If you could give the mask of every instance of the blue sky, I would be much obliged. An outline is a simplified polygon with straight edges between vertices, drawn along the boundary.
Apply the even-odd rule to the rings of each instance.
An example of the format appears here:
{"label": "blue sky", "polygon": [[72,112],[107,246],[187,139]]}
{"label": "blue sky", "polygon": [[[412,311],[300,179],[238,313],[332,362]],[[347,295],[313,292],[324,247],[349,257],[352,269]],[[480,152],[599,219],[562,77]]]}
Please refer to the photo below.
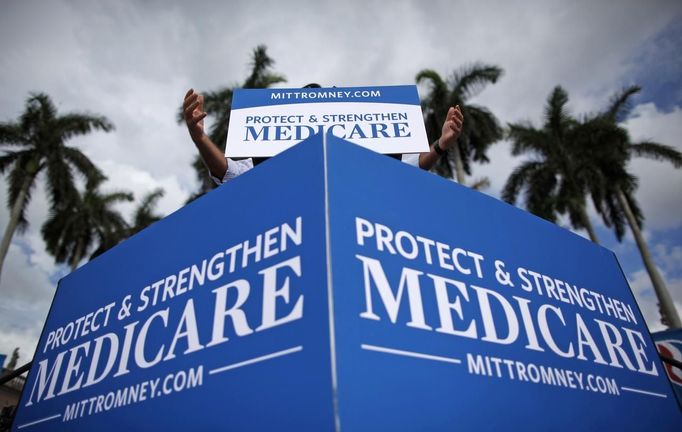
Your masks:
{"label": "blue sky", "polygon": [[680,72],[682,68],[682,57],[679,53],[680,46],[682,46],[682,27],[678,22],[670,25],[645,43],[638,52],[633,55],[633,61],[641,66],[633,75],[632,81],[642,86],[643,90],[639,101],[640,103],[651,102],[655,103],[658,108],[665,112],[669,112],[675,108],[682,106],[682,76]]}
{"label": "blue sky", "polygon": [[[664,27],[661,31],[644,41],[638,49],[633,52],[630,61],[635,67],[632,72],[622,77],[620,81],[621,86],[636,84],[642,87],[642,91],[632,98],[633,105],[653,104],[660,113],[670,114],[682,108],[682,55],[678,54],[682,43],[682,25],[676,22]],[[621,248],[612,232],[602,226],[598,230],[605,246],[618,252],[619,261],[627,274],[631,274],[641,269],[642,261],[638,251],[633,247]],[[678,225],[671,229],[662,229],[649,232],[649,242],[671,251],[682,244],[682,227]],[[677,279],[682,278],[682,265],[665,265],[666,276]],[[646,135],[641,135],[632,139],[651,138],[656,131],[651,131]],[[679,142],[659,141],[663,144],[680,147]],[[630,113],[629,118],[636,118],[638,113]],[[645,219],[647,215],[647,209],[643,208]],[[646,218],[644,224],[645,230],[648,225]],[[677,188],[682,186],[678,183]]]}
{"label": "blue sky", "polygon": [[[633,53],[631,62],[637,66],[632,72],[621,79],[622,85],[638,84],[642,87],[641,93],[633,98],[633,106],[653,104],[659,112],[672,116],[682,108],[682,59],[679,49],[682,44],[682,26],[677,22],[667,25],[659,32],[642,43],[641,47]],[[682,277],[682,265],[679,251],[682,244],[682,227],[677,223],[666,229],[649,229],[650,221],[645,219],[644,227],[648,234],[648,242],[653,248],[653,253],[657,260],[657,264],[670,282],[668,288],[679,299],[679,291],[682,287],[679,282]],[[626,274],[631,278],[642,269],[642,259],[637,249],[628,245],[630,238],[624,240],[625,245],[619,243],[611,232],[602,227],[599,230],[605,246],[615,251]],[[635,135],[631,132],[635,141],[639,139],[652,139],[663,144],[674,146],[680,150],[679,134],[676,141],[663,141],[654,138],[656,131],[652,130]],[[680,192],[681,185],[679,177],[670,179],[677,190],[676,196],[678,204],[682,196]],[[635,111],[629,115],[629,120],[636,119],[639,114]],[[647,208],[643,207],[644,216],[647,217]],[[651,293],[647,290],[646,295],[651,299]],[[680,217],[678,212],[674,217]],[[652,165],[660,164],[648,162]]]}
{"label": "blue sky", "polygon": [[[250,50],[263,43],[276,61],[275,70],[285,75],[294,87],[313,81],[344,86],[410,84],[419,70],[431,67],[445,77],[460,66],[480,60],[503,67],[505,75],[473,100],[494,112],[503,124],[527,120],[539,125],[546,98],[554,86],[561,85],[570,93],[569,107],[575,115],[602,110],[612,95],[630,83],[644,86],[626,124],[633,140],[650,139],[682,149],[682,55],[682,8],[677,1],[544,1],[510,2],[394,1],[389,8],[382,2],[233,1],[187,2],[81,1],[61,0],[46,2],[30,1],[1,2],[0,16],[0,121],[16,120],[30,91],[45,91],[53,98],[60,112],[87,111],[107,116],[116,126],[116,132],[92,134],[72,141],[109,175],[108,190],[129,189],[138,197],[160,186],[167,191],[158,208],[165,215],[180,207],[197,186],[194,171],[189,167],[195,152],[185,130],[175,122],[175,113],[187,88],[210,90],[242,81],[247,74]],[[30,229],[14,238],[0,282],[0,353],[9,353],[19,345],[23,362],[31,358],[58,279],[69,271],[46,254],[39,230],[49,211],[42,185],[37,186],[28,210]],[[637,160],[629,168],[641,179],[637,198],[646,214],[645,235],[679,310],[682,306],[682,171],[657,162]],[[631,236],[618,243],[590,209],[603,245],[616,252],[651,330],[661,329],[652,290]],[[475,166],[474,177],[489,176],[492,186],[484,192],[497,197],[510,171],[522,161],[510,155],[508,142],[499,142],[489,152],[491,164]],[[4,205],[0,210],[0,229],[4,229],[9,213]],[[6,203],[6,179],[1,180],[0,202]],[[132,205],[124,205],[122,211],[130,214]]]}

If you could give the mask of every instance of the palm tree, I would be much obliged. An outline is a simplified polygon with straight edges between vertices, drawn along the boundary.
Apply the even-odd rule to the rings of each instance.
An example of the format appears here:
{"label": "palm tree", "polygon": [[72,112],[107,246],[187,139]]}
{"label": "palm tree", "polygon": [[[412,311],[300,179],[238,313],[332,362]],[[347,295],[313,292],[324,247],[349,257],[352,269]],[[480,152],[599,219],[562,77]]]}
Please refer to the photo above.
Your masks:
{"label": "palm tree", "polygon": [[[282,75],[270,71],[275,62],[267,53],[267,46],[259,45],[252,51],[251,73],[243,84],[232,87],[225,87],[217,90],[204,93],[204,110],[212,118],[213,122],[208,134],[212,141],[223,151],[226,141],[231,108],[233,88],[267,88],[275,84],[286,82],[286,78]],[[190,201],[217,187],[206,174],[206,169],[198,155],[192,163],[200,183],[200,190],[190,198]],[[181,108],[176,119],[180,123],[184,121]]]}
{"label": "palm tree", "polygon": [[448,153],[448,157],[440,159],[434,170],[443,177],[453,178],[453,166],[457,181],[461,184],[465,184],[465,175],[471,175],[471,161],[489,163],[486,153],[490,145],[502,138],[503,131],[497,119],[487,108],[469,103],[470,99],[477,94],[488,84],[495,84],[504,72],[498,65],[474,64],[455,71],[449,80],[444,81],[438,73],[430,69],[424,69],[416,75],[416,83],[429,82],[430,92],[423,102],[427,135],[431,143],[440,137],[441,129],[449,107],[459,105],[465,118],[463,130],[455,146]]}
{"label": "palm tree", "polygon": [[133,235],[149,226],[150,225],[162,219],[163,216],[155,213],[154,209],[159,199],[162,198],[165,192],[162,188],[158,188],[144,196],[141,202],[134,212],[132,222],[130,228],[130,235]]}
{"label": "palm tree", "polygon": [[631,98],[641,90],[639,86],[631,86],[616,94],[605,111],[587,120],[583,126],[583,151],[588,154],[592,164],[601,172],[602,181],[594,182],[590,189],[597,209],[607,226],[612,227],[619,242],[624,235],[626,222],[630,228],[657,296],[663,324],[673,328],[682,327],[682,323],[663,280],[655,264],[641,231],[644,219],[643,214],[634,196],[637,188],[637,178],[626,169],[631,157],[645,157],[673,164],[677,168],[682,167],[682,153],[669,146],[650,141],[631,142],[628,132],[618,124],[629,115],[631,107]]}
{"label": "palm tree", "polygon": [[516,156],[523,154],[532,156],[513,171],[503,188],[502,197],[505,201],[514,204],[522,190],[526,190],[526,208],[534,214],[555,223],[561,214],[568,214],[572,226],[577,229],[586,229],[591,240],[597,244],[597,237],[586,210],[587,185],[594,181],[597,176],[594,168],[585,162],[585,156],[577,150],[577,122],[567,111],[568,94],[558,85],[549,96],[545,110],[544,124],[540,130],[527,123],[509,124],[508,136],[512,141],[512,154]]}
{"label": "palm tree", "polygon": [[99,188],[106,179],[103,175],[88,181],[82,194],[77,194],[53,210],[42,228],[42,236],[46,243],[47,251],[54,256],[57,263],[65,263],[69,265],[72,271],[76,269],[79,263],[88,256],[92,259],[120,242],[128,234],[129,226],[119,212],[113,208],[114,204],[125,201],[133,201],[133,195],[129,192],[116,191],[109,193],[100,192]]}
{"label": "palm tree", "polygon": [[94,130],[110,131],[114,127],[105,117],[78,113],[58,115],[57,109],[46,94],[38,93],[28,97],[25,109],[17,122],[0,122],[0,144],[13,149],[0,156],[0,175],[9,170],[8,179],[10,218],[0,245],[0,273],[14,233],[17,229],[21,232],[29,225],[24,214],[31,197],[31,192],[40,173],[46,172],[47,191],[53,209],[66,199],[70,199],[77,193],[74,183],[74,171],[89,179],[103,176],[101,172],[80,150],[66,145],[66,141],[75,136],[84,135]]}

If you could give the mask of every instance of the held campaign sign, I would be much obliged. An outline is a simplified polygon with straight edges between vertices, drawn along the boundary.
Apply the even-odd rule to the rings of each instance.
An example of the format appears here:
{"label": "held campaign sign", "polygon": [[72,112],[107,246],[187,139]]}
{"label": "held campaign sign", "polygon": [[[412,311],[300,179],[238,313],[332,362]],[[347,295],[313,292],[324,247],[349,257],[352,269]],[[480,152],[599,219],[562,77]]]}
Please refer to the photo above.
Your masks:
{"label": "held campaign sign", "polygon": [[414,431],[419,430],[678,430],[682,417],[646,326],[613,253],[569,232],[504,203],[329,135],[316,135],[187,206],[61,280],[27,380],[13,431],[216,430]]}
{"label": "held campaign sign", "polygon": [[380,153],[421,153],[429,150],[417,88],[413,85],[398,86],[335,88],[259,89],[238,89],[234,91],[225,156],[230,157],[266,157],[273,156],[315,134],[329,132],[336,136]]}
{"label": "held campaign sign", "polygon": [[[677,329],[673,330],[663,331],[652,334],[659,352],[663,355],[678,361],[682,361],[682,329]],[[682,369],[666,363],[664,364],[667,375],[671,382],[678,399],[681,409],[682,407]]]}

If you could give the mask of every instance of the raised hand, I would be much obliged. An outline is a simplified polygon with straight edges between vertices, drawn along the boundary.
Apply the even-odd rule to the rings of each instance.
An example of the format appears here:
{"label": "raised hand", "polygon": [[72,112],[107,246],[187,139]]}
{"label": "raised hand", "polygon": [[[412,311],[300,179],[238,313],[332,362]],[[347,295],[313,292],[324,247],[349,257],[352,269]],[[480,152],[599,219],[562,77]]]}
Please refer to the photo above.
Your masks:
{"label": "raised hand", "polygon": [[461,135],[464,119],[460,106],[458,104],[457,106],[449,108],[445,121],[442,128],[442,133],[439,141],[439,145],[442,150],[448,150],[454,145],[457,139]]}
{"label": "raised hand", "polygon": [[204,103],[204,98],[201,94],[195,93],[193,89],[189,89],[185,96],[183,104],[183,116],[192,140],[196,142],[199,139],[204,135],[204,119],[207,115],[207,113],[203,111]]}

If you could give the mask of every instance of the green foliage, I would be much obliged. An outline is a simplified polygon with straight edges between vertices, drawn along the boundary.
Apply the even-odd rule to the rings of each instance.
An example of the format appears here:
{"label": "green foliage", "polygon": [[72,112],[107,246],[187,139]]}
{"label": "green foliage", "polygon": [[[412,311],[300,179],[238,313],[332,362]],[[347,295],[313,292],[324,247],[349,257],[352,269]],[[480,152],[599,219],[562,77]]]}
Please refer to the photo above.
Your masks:
{"label": "green foliage", "polygon": [[[422,102],[428,139],[431,143],[440,137],[442,126],[446,117],[449,107],[459,105],[464,116],[464,123],[462,132],[457,142],[461,163],[466,174],[471,175],[471,161],[485,163],[489,162],[486,152],[492,144],[502,138],[503,131],[497,119],[487,108],[469,103],[470,99],[480,93],[487,85],[496,83],[503,73],[502,69],[497,66],[477,63],[457,69],[446,82],[438,73],[430,69],[425,69],[419,72],[416,76],[417,83],[427,83],[430,87],[429,92]],[[448,152],[448,158],[441,158],[434,169],[440,175],[449,178],[453,178],[453,165],[457,163],[455,159],[455,152]]]}
{"label": "green foliage", "polygon": [[122,216],[114,207],[118,202],[133,201],[132,193],[124,191],[117,191],[106,193],[99,190],[106,178],[102,176],[88,181],[82,194],[77,194],[52,210],[48,219],[43,226],[41,232],[46,243],[47,251],[55,257],[56,262],[68,264],[74,270],[80,261],[87,257],[93,258],[119,243],[129,233],[129,226]]}
{"label": "green foliage", "polygon": [[502,199],[513,204],[525,189],[526,208],[533,213],[555,223],[559,215],[568,214],[572,226],[576,228],[588,228],[589,223],[586,212],[586,197],[589,195],[607,227],[613,228],[619,241],[624,236],[627,225],[626,215],[618,198],[619,191],[623,193],[640,229],[645,218],[634,196],[639,180],[626,169],[632,157],[639,156],[672,163],[676,167],[682,166],[682,154],[672,147],[649,141],[632,143],[626,129],[618,124],[631,110],[631,97],[641,90],[637,85],[623,89],[613,97],[609,105],[602,112],[577,120],[567,111],[568,95],[561,87],[556,87],[548,99],[545,111],[543,125],[539,130],[528,123],[509,124],[508,135],[512,142],[512,155],[530,155],[530,160],[523,163],[511,174],[502,192]]}
{"label": "green foliage", "polygon": [[[282,75],[272,72],[275,61],[267,53],[267,46],[259,45],[253,50],[250,64],[251,68],[251,73],[241,85],[221,88],[217,90],[204,92],[204,110],[212,121],[208,134],[212,141],[224,152],[230,116],[233,88],[267,88],[276,84],[286,82],[286,78]],[[207,170],[198,155],[192,165],[197,175],[200,185],[199,191],[190,197],[189,201],[193,200],[216,187],[207,174]],[[178,112],[177,121],[183,123],[182,106]]]}
{"label": "green foliage", "polygon": [[[25,212],[38,176],[44,172],[50,204],[50,214],[41,231],[48,251],[58,263],[67,263],[73,270],[83,258],[97,256],[127,237],[161,218],[153,212],[154,205],[164,193],[159,189],[147,195],[135,212],[133,224],[129,225],[115,208],[116,203],[133,200],[131,192],[117,191],[103,194],[99,188],[107,178],[79,149],[65,145],[68,139],[97,130],[111,131],[114,127],[105,117],[73,113],[58,116],[56,108],[47,95],[40,93],[31,95],[27,101],[25,110],[16,122],[0,123],[0,142],[6,151],[0,158],[0,173],[8,176],[8,205],[11,209],[19,205],[18,230],[25,229],[28,222],[25,217]],[[85,188],[82,193],[78,190],[75,175],[79,175],[85,182]]]}
{"label": "green foliage", "polygon": [[530,155],[530,160],[524,162],[512,172],[502,191],[502,198],[509,203],[515,203],[524,189],[526,207],[531,213],[553,222],[558,220],[559,215],[567,214],[572,225],[577,229],[588,228],[585,199],[589,182],[588,175],[593,172],[583,169],[584,158],[577,145],[578,123],[570,114],[567,107],[568,95],[562,87],[557,86],[548,97],[544,112],[544,121],[541,128],[536,128],[530,123],[510,123],[507,134],[512,143],[512,155]]}
{"label": "green foliage", "polygon": [[[8,208],[20,205],[19,229],[25,229],[28,222],[25,217],[25,211],[30,199],[30,194],[40,173],[45,172],[48,196],[53,207],[73,196],[76,192],[74,181],[74,172],[89,180],[102,176],[101,172],[80,150],[66,145],[66,141],[73,137],[86,134],[96,130],[111,131],[114,127],[105,117],[73,113],[60,116],[51,100],[46,94],[38,93],[30,96],[18,122],[0,123],[0,144],[7,149],[5,154],[0,157],[0,173],[5,174],[8,170]],[[17,202],[22,190],[27,194],[23,202]]]}
{"label": "green foliage", "polygon": [[682,153],[669,146],[647,140],[633,144],[626,129],[619,124],[630,113],[632,106],[632,98],[642,89],[638,86],[632,86],[624,89],[613,96],[608,106],[601,112],[586,118],[579,126],[579,144],[584,165],[593,172],[589,189],[594,203],[606,226],[613,228],[618,240],[622,240],[626,230],[627,222],[624,210],[618,200],[618,192],[623,193],[639,227],[642,228],[644,217],[641,209],[634,196],[638,186],[638,178],[628,171],[628,165],[632,157],[644,157],[663,162],[668,162],[677,168],[682,167]]}
{"label": "green foliage", "polygon": [[132,235],[144,229],[154,223],[162,219],[162,215],[155,213],[154,209],[159,199],[164,196],[165,192],[162,188],[158,188],[143,197],[140,203],[134,212],[131,226],[129,231],[131,236]]}

